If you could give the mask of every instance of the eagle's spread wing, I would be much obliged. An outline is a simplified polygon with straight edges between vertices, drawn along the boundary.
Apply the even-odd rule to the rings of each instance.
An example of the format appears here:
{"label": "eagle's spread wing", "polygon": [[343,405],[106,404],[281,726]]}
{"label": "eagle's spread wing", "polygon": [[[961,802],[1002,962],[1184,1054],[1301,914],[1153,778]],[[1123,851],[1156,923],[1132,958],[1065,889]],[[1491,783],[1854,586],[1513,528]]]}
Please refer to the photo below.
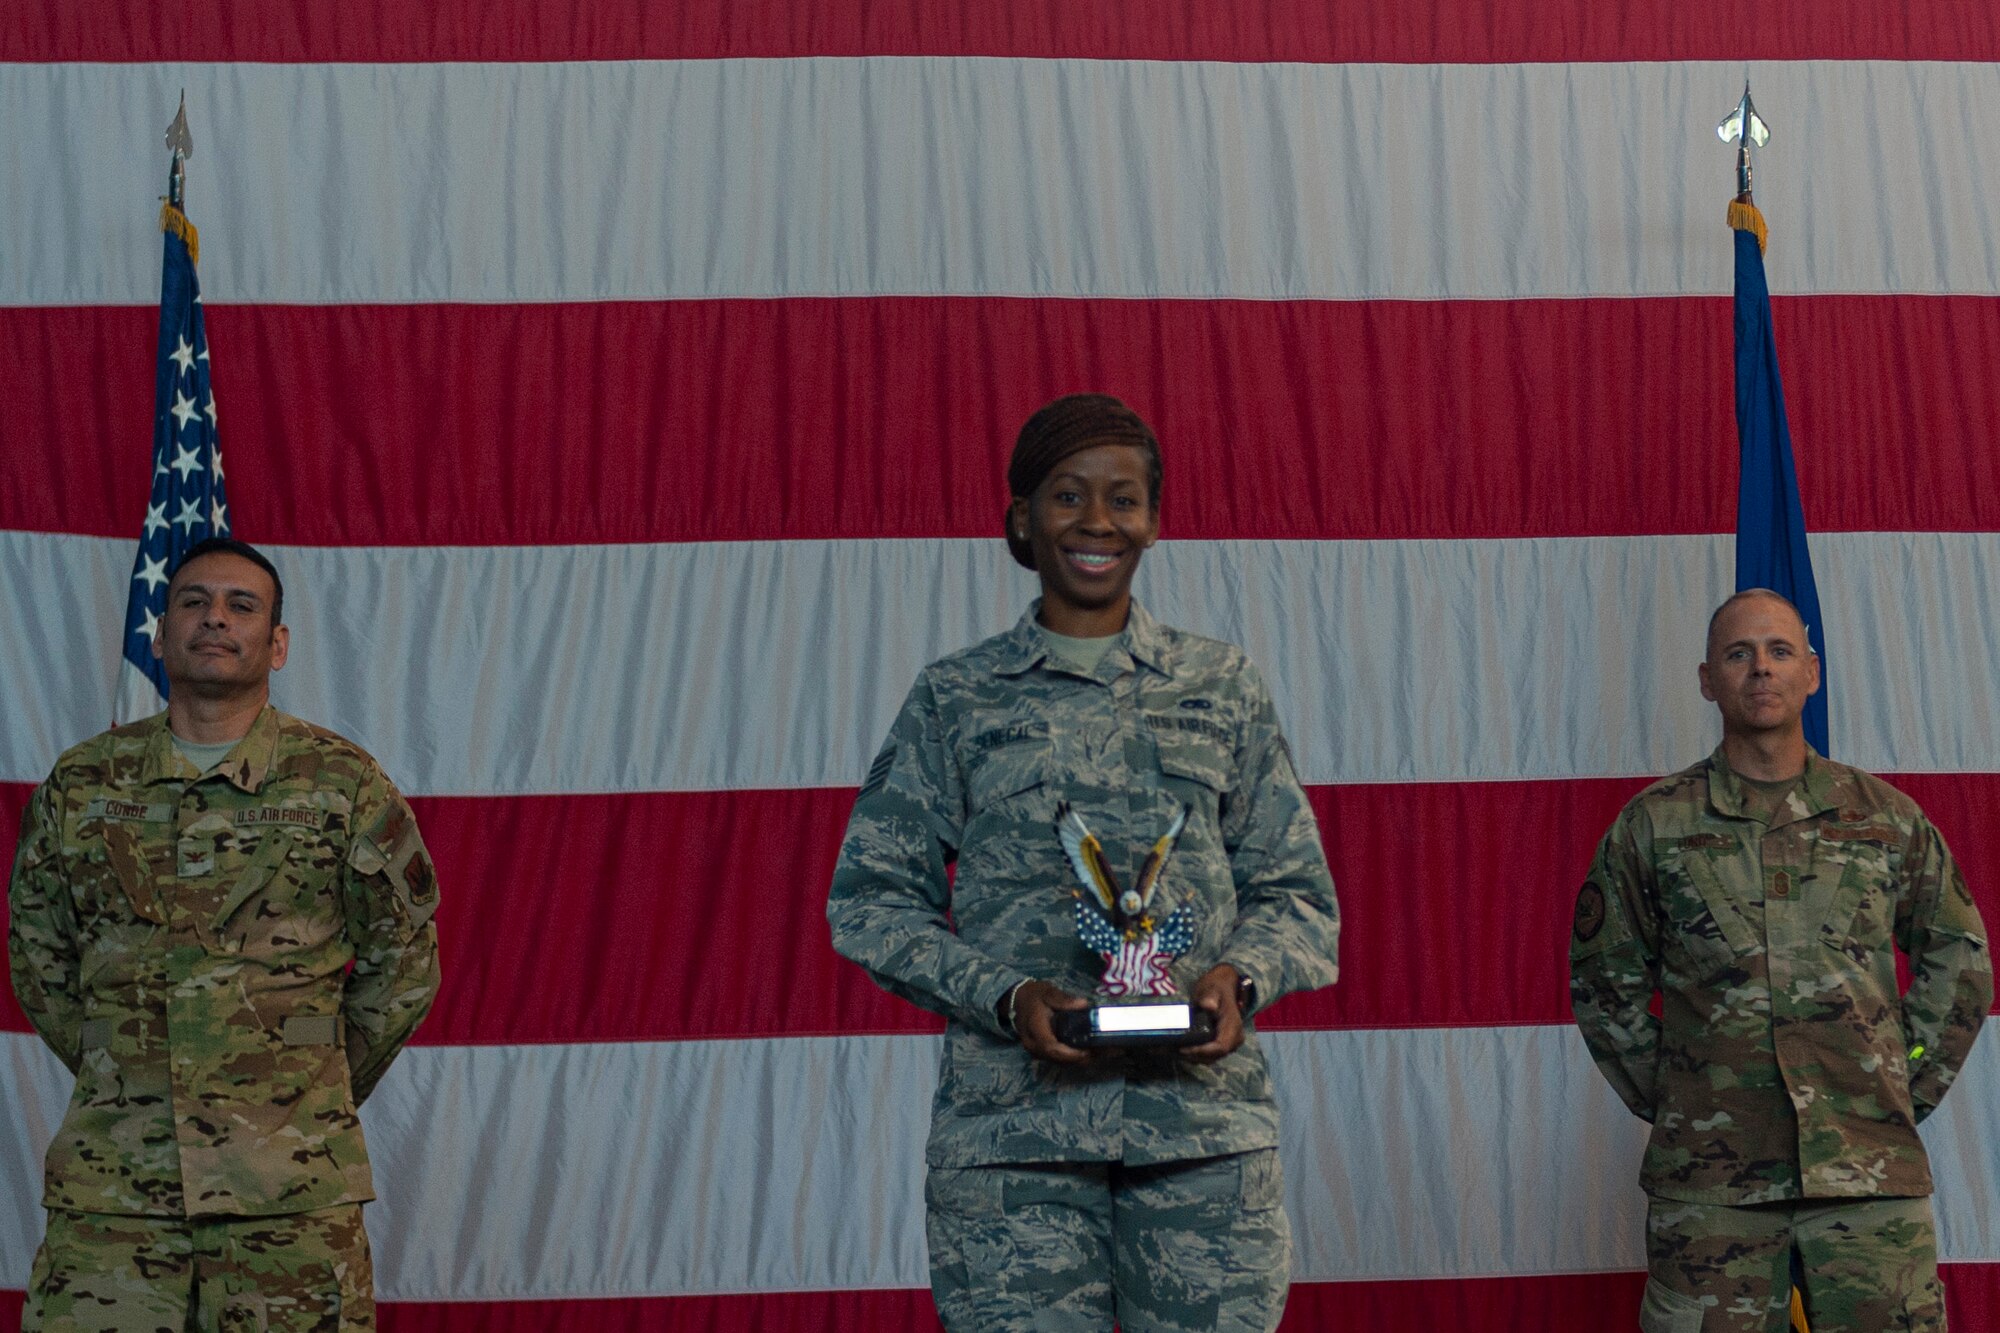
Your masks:
{"label": "eagle's spread wing", "polygon": [[1182,904],[1158,929],[1155,936],[1156,947],[1164,954],[1177,957],[1189,950],[1194,945],[1194,914],[1191,904]]}
{"label": "eagle's spread wing", "polygon": [[1115,917],[1119,891],[1116,880],[1104,856],[1102,846],[1071,806],[1065,801],[1057,807],[1057,833],[1079,881],[1093,895],[1107,916]]}
{"label": "eagle's spread wing", "polygon": [[1140,912],[1145,912],[1152,904],[1162,874],[1188,818],[1189,807],[1183,804],[1169,828],[1153,846],[1141,870],[1135,887],[1140,899]]}

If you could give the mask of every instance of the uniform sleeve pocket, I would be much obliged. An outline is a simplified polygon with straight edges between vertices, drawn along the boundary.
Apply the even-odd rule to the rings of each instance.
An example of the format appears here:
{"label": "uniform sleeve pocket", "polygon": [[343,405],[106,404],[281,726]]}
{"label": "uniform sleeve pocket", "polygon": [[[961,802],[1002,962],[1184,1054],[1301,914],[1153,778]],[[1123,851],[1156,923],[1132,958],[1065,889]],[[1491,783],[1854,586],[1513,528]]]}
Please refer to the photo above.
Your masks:
{"label": "uniform sleeve pocket", "polygon": [[437,889],[434,869],[413,817],[403,808],[399,818],[392,820],[386,829],[354,837],[345,858],[350,869],[363,880],[379,880],[387,884],[412,929],[425,923],[435,911]]}
{"label": "uniform sleeve pocket", "polygon": [[1704,1302],[1698,1298],[1674,1291],[1660,1283],[1657,1278],[1649,1278],[1644,1291],[1639,1316],[1639,1333],[1701,1333],[1706,1309]]}

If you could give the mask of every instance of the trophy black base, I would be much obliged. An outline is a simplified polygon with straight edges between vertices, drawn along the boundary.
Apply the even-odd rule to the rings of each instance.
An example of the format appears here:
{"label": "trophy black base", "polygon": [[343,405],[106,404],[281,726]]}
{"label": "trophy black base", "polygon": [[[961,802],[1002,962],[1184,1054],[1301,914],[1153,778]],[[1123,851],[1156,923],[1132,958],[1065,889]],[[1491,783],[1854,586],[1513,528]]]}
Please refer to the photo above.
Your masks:
{"label": "trophy black base", "polygon": [[1201,1045],[1213,1039],[1215,1032],[1213,1015],[1181,998],[1097,1004],[1086,1010],[1059,1010],[1053,1014],[1053,1033],[1065,1045],[1079,1049],[1153,1047],[1181,1047]]}

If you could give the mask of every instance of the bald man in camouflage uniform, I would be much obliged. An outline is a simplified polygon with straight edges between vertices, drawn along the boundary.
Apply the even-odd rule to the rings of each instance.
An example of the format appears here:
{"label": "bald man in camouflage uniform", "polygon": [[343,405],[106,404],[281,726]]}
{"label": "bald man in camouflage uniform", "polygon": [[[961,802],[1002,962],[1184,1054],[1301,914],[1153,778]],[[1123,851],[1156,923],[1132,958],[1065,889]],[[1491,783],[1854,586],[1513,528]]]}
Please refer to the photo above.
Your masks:
{"label": "bald man in camouflage uniform", "polygon": [[[1645,1333],[1778,1333],[1785,1328],[1795,1253],[1813,1333],[1944,1330],[1926,1153],[1914,1127],[1943,1099],[1973,1045],[1994,993],[1982,920],[1941,837],[1910,798],[1871,775],[1820,757],[1805,744],[1800,716],[1820,677],[1796,609],[1772,592],[1754,591],[1726,601],[1713,619],[1701,688],[1723,714],[1724,741],[1708,759],[1640,792],[1606,834],[1576,904],[1570,948],[1574,1013],[1599,1067],[1630,1108],[1654,1126],[1644,1162],[1650,1275],[1639,1322]],[[1910,956],[1912,984],[1898,993],[1895,948]],[[1664,1000],[1661,1018],[1648,1011],[1656,991]]]}
{"label": "bald man in camouflage uniform", "polygon": [[[946,1328],[974,1333],[1122,1328],[1128,1333],[1270,1330],[1278,1321],[1289,1285],[1289,1238],[1278,1155],[1278,1107],[1249,1015],[1281,995],[1334,982],[1338,916],[1331,876],[1268,691],[1240,648],[1162,626],[1129,596],[1132,571],[1157,526],[1157,454],[1148,429],[1118,401],[1094,395],[1059,401],[1031,420],[1016,451],[1009,545],[1041,578],[1044,594],[1013,629],[924,669],[858,795],[827,907],[835,946],[891,991],[948,1018],[927,1155],[927,1222],[933,1292]],[[1198,1048],[1086,1054],[1053,1038],[1052,1012],[1086,1007],[1104,964],[1076,935],[1072,870],[1055,832],[1060,801],[1081,814],[1124,884],[1185,806],[1189,818],[1161,880],[1159,915],[1192,906],[1195,941],[1170,967],[1177,989],[1216,1018],[1216,1038]]]}
{"label": "bald man in camouflage uniform", "polygon": [[372,759],[352,743],[268,706],[268,675],[286,656],[280,584],[250,548],[212,542],[194,550],[175,574],[159,638],[172,686],[168,713],[105,733],[66,752],[29,802],[10,888],[10,960],[15,991],[36,1030],[77,1078],[72,1100],[46,1158],[47,1235],[33,1263],[26,1329],[372,1329],[374,1296],[360,1204],[375,1197],[357,1109],[428,1009],[436,990],[435,877],[409,807]]}

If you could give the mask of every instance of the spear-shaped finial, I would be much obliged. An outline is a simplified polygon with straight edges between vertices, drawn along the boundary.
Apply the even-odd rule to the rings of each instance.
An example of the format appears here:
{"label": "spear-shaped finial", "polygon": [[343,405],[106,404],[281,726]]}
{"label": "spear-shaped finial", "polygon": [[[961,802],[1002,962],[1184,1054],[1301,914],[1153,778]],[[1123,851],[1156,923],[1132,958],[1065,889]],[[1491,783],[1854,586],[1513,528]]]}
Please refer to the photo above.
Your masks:
{"label": "spear-shaped finial", "polygon": [[1738,191],[1728,210],[1728,222],[1733,229],[1750,232],[1756,237],[1760,253],[1768,244],[1768,235],[1765,221],[1753,202],[1751,155],[1753,146],[1761,148],[1769,139],[1768,127],[1755,110],[1747,78],[1740,102],[1726,115],[1717,127],[1718,136],[1726,143],[1735,140],[1738,144],[1737,180]]}
{"label": "spear-shaped finial", "polygon": [[185,92],[183,88],[178,109],[165,134],[165,144],[170,151],[170,168],[168,193],[163,202],[160,217],[162,230],[182,237],[187,245],[192,260],[198,263],[198,234],[184,213],[185,160],[193,155],[193,142],[186,115]]}
{"label": "spear-shaped finial", "polygon": [[185,89],[181,93],[179,107],[165,134],[165,144],[171,152],[169,191],[167,202],[177,209],[182,208],[185,172],[185,160],[193,155],[193,144],[186,114]]}
{"label": "spear-shaped finial", "polygon": [[1768,127],[1757,114],[1752,101],[1748,79],[1740,101],[1718,124],[1717,133],[1724,143],[1738,141],[1738,200],[1746,204],[1752,203],[1751,190],[1752,177],[1751,158],[1752,145],[1761,149],[1769,139]]}

